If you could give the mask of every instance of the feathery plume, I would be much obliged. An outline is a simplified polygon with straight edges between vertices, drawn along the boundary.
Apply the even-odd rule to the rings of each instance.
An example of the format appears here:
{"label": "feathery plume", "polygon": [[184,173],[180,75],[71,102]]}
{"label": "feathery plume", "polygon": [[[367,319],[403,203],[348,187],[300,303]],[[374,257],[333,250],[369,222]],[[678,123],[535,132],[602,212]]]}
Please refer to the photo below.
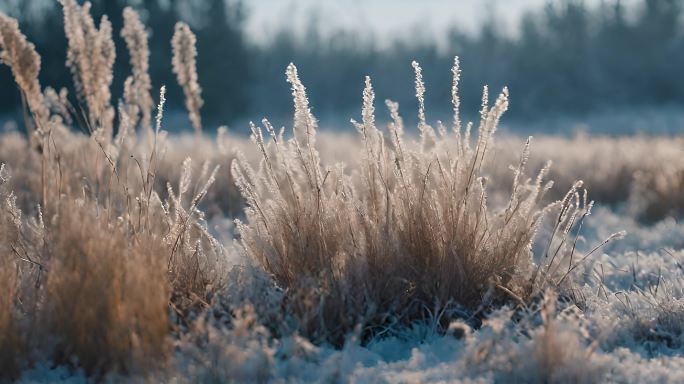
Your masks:
{"label": "feathery plume", "polygon": [[102,129],[106,139],[111,141],[114,109],[111,105],[111,94],[110,89],[113,78],[113,66],[116,54],[112,34],[112,27],[107,16],[103,16],[98,30],[90,13],[91,3],[86,1],[81,7],[73,0],[60,0],[64,11],[64,28],[68,40],[67,65],[71,70],[76,90],[81,102],[85,103],[88,109],[88,121],[93,131]]}
{"label": "feathery plume", "polygon": [[[130,64],[132,68],[132,74],[127,81],[130,85],[130,90],[125,95],[125,101],[128,106],[136,106],[142,114],[141,125],[147,131],[151,131],[151,112],[153,108],[153,102],[151,94],[151,80],[149,74],[149,58],[148,35],[143,24],[140,20],[137,12],[130,7],[126,7],[123,12],[124,26],[121,32],[121,36],[125,40],[130,57]],[[137,122],[137,117],[131,123],[134,127]]]}
{"label": "feathery plume", "polygon": [[417,61],[412,61],[412,66],[415,72],[415,81],[416,95],[419,105],[418,118],[419,116],[419,123],[422,127],[427,124],[426,121],[424,101],[425,86],[423,80],[422,74],[422,70]]}
{"label": "feathery plume", "polygon": [[188,25],[182,22],[178,22],[175,26],[174,34],[172,39],[173,55],[172,63],[173,67],[173,72],[176,74],[178,83],[183,89],[186,101],[186,105],[191,123],[196,133],[200,135],[202,131],[202,127],[200,109],[204,103],[201,94],[202,90],[198,82],[198,76],[196,66],[196,58],[197,54],[196,45],[196,37]]}
{"label": "feathery plume", "polygon": [[68,100],[68,92],[66,88],[62,88],[58,93],[54,88],[47,86],[43,92],[45,101],[51,112],[59,116],[68,124],[72,124],[72,118],[70,112],[69,113],[70,104]]}
{"label": "feathery plume", "polygon": [[[302,83],[298,75],[298,70],[294,64],[290,63],[286,70],[287,82],[291,84],[292,88],[292,93],[295,111],[294,115],[293,132],[297,149],[297,156],[306,164],[305,169],[311,186],[317,188],[322,177],[319,166],[320,160],[315,147],[316,138],[317,122],[310,110],[309,103],[305,87]],[[304,149],[309,153],[306,155],[302,152]]]}
{"label": "feathery plume", "polygon": [[[11,18],[0,12],[0,63],[9,66],[16,82],[22,92],[22,96],[28,105],[29,110],[33,115],[36,123],[39,129],[47,129],[47,121],[49,117],[49,110],[46,105],[38,78],[41,64],[41,59],[35,49],[35,46],[27,40],[25,35],[22,34],[19,28],[17,20]],[[31,133],[31,127],[29,127],[29,133]]]}
{"label": "feathery plume", "polygon": [[295,138],[301,142],[306,142],[310,145],[313,145],[315,141],[315,135],[317,127],[317,123],[315,118],[311,113],[305,87],[302,83],[298,75],[298,70],[294,64],[290,63],[286,70],[287,82],[291,84],[295,110],[294,119],[294,130]]}

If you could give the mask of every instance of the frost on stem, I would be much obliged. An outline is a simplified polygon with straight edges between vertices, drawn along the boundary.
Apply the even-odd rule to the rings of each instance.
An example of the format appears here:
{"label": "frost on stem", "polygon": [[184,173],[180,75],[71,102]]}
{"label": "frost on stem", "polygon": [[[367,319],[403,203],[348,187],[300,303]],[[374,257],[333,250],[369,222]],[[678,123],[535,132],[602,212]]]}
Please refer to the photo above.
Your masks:
{"label": "frost on stem", "polygon": [[415,82],[416,96],[419,105],[418,114],[419,121],[418,128],[420,132],[421,142],[424,148],[432,146],[435,142],[435,133],[432,127],[426,122],[425,107],[424,103],[425,99],[424,96],[426,89],[423,80],[422,69],[418,63],[419,62],[413,61],[412,66],[415,72]]}
{"label": "frost on stem", "polygon": [[166,92],[166,88],[167,87],[163,86],[160,89],[160,100],[157,109],[155,135],[159,135],[161,127],[166,99],[165,96]]}
{"label": "frost on stem", "polygon": [[317,122],[310,110],[306,89],[299,78],[296,66],[291,62],[286,69],[287,82],[291,84],[295,112],[294,113],[293,132],[298,155],[303,162],[310,185],[314,188],[318,188],[322,178],[320,170],[320,159],[315,147],[316,139]]}
{"label": "frost on stem", "polygon": [[454,59],[454,64],[452,68],[453,81],[451,90],[453,109],[453,128],[456,133],[458,139],[460,139],[461,129],[460,104],[459,87],[461,71],[460,68],[460,61],[457,55]]}

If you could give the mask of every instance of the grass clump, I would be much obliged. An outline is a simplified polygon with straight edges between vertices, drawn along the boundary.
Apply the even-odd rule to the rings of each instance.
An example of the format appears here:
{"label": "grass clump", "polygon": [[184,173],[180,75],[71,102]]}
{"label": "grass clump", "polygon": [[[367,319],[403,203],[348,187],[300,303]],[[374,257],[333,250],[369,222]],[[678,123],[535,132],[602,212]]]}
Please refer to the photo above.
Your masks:
{"label": "grass clump", "polygon": [[[253,138],[263,158],[256,171],[245,160],[234,163],[233,173],[247,203],[247,223],[237,222],[244,247],[288,293],[290,309],[297,319],[301,333],[338,344],[360,323],[365,338],[385,331],[389,328],[429,317],[447,322],[450,311],[461,306],[478,312],[496,302],[514,300],[523,303],[547,284],[563,282],[572,269],[572,243],[567,234],[587,215],[591,205],[578,191],[582,184],[577,182],[563,200],[545,206],[542,199],[553,183],[544,183],[548,163],[533,181],[525,177],[530,141],[525,146],[518,166],[514,168],[514,180],[509,200],[501,211],[487,206],[486,177],[482,176],[482,166],[493,147],[492,140],[499,121],[508,106],[508,92],[505,88],[491,106],[485,86],[476,139],[471,141],[472,124],[461,127],[458,91],[460,69],[455,60],[452,98],[454,117],[451,131],[438,122],[436,130],[427,123],[423,102],[424,88],[420,66],[415,63],[420,140],[412,144],[404,136],[405,129],[396,103],[387,102],[392,120],[385,133],[376,126],[373,87],[366,77],[361,122],[352,121],[361,136],[363,148],[361,164],[352,175],[345,174],[345,164],[323,165],[315,146],[317,126],[294,64],[287,68],[288,82],[292,85],[295,110],[292,138],[286,141],[282,132],[277,133],[266,119],[262,122],[270,138],[265,138],[262,130],[252,124]],[[548,248],[537,265],[532,259],[531,245],[543,219],[554,209],[559,209]],[[566,263],[568,270],[560,270],[561,261]]]}
{"label": "grass clump", "polygon": [[[38,78],[41,58],[21,33],[15,20],[0,14],[0,61],[10,67],[27,104],[25,122],[29,128],[29,140],[8,133],[0,146],[0,244],[0,379],[15,379],[21,370],[46,361],[82,371],[98,380],[111,373],[146,374],[166,365],[171,354],[171,335],[186,331],[196,315],[207,307],[211,296],[222,287],[227,252],[209,232],[206,217],[199,207],[217,177],[219,168],[206,161],[194,169],[191,160],[176,153],[165,160],[166,133],[161,130],[165,88],[162,86],[155,130],[151,130],[151,99],[149,91],[147,36],[134,11],[125,9],[125,35],[132,58],[133,73],[126,85],[127,94],[116,109],[110,103],[111,68],[114,58],[111,25],[105,16],[96,28],[87,2],[81,5],[73,0],[63,0],[65,30],[69,43],[67,65],[71,68],[83,114],[71,104],[66,91],[42,90]],[[79,125],[87,135],[71,132],[72,123]],[[138,128],[147,134],[141,141],[135,132]],[[214,151],[214,158],[225,151]],[[231,178],[223,176],[223,185]]]}

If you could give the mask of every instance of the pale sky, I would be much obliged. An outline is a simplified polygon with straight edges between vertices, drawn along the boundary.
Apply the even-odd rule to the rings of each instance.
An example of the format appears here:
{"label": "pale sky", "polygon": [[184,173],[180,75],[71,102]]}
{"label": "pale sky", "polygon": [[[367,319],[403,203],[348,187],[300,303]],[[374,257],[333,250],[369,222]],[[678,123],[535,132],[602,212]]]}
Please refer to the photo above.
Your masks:
{"label": "pale sky", "polygon": [[[514,31],[522,14],[529,9],[540,9],[551,0],[244,0],[250,12],[248,27],[248,35],[256,41],[262,41],[279,29],[280,25],[285,22],[291,23],[300,32],[308,23],[312,10],[316,9],[323,29],[333,30],[341,28],[368,31],[381,43],[391,40],[393,36],[404,37],[418,33],[427,38],[438,38],[444,34],[448,27],[455,24],[465,31],[475,31],[491,10],[504,24],[504,30]],[[610,4],[614,0],[585,0],[586,4],[597,7],[602,1]],[[635,0],[623,0],[623,4],[635,3]]]}

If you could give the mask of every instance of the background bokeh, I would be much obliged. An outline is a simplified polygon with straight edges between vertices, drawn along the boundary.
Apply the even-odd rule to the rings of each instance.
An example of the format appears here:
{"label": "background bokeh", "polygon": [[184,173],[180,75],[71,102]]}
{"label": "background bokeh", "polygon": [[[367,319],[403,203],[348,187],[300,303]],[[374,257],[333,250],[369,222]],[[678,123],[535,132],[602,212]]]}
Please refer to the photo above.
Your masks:
{"label": "background bokeh", "polygon": [[[121,11],[127,4],[139,9],[151,34],[151,74],[155,88],[168,84],[170,107],[181,111],[184,99],[172,75],[170,39],[176,19],[187,21],[198,35],[198,70],[206,104],[202,111],[208,130],[227,123],[238,132],[247,130],[246,121],[268,116],[278,124],[288,124],[292,104],[283,72],[288,62],[295,62],[308,89],[315,115],[332,128],[351,129],[345,122],[357,113],[365,74],[372,76],[379,100],[390,99],[399,101],[408,120],[416,113],[411,60],[420,61],[428,89],[426,103],[431,119],[449,119],[450,71],[454,55],[461,56],[463,75],[461,90],[465,113],[474,116],[479,107],[482,84],[489,84],[494,93],[505,84],[511,88],[512,106],[504,124],[520,133],[539,131],[558,133],[572,130],[583,123],[592,131],[611,134],[640,132],[658,134],[679,132],[684,122],[684,29],[681,0],[610,0],[420,1],[374,1],[178,0],[93,0],[93,14],[110,16],[115,32],[122,26]],[[43,59],[41,83],[71,88],[70,76],[65,66],[65,40],[60,6],[53,0],[3,0],[0,9],[21,21],[21,28],[36,45]],[[116,32],[117,56],[115,67],[114,98],[121,97],[123,81],[130,71],[125,46]],[[0,93],[0,114],[7,116],[20,113],[19,91]],[[9,71],[0,69],[0,90],[15,88]],[[169,124],[171,129],[186,125],[180,112]]]}

